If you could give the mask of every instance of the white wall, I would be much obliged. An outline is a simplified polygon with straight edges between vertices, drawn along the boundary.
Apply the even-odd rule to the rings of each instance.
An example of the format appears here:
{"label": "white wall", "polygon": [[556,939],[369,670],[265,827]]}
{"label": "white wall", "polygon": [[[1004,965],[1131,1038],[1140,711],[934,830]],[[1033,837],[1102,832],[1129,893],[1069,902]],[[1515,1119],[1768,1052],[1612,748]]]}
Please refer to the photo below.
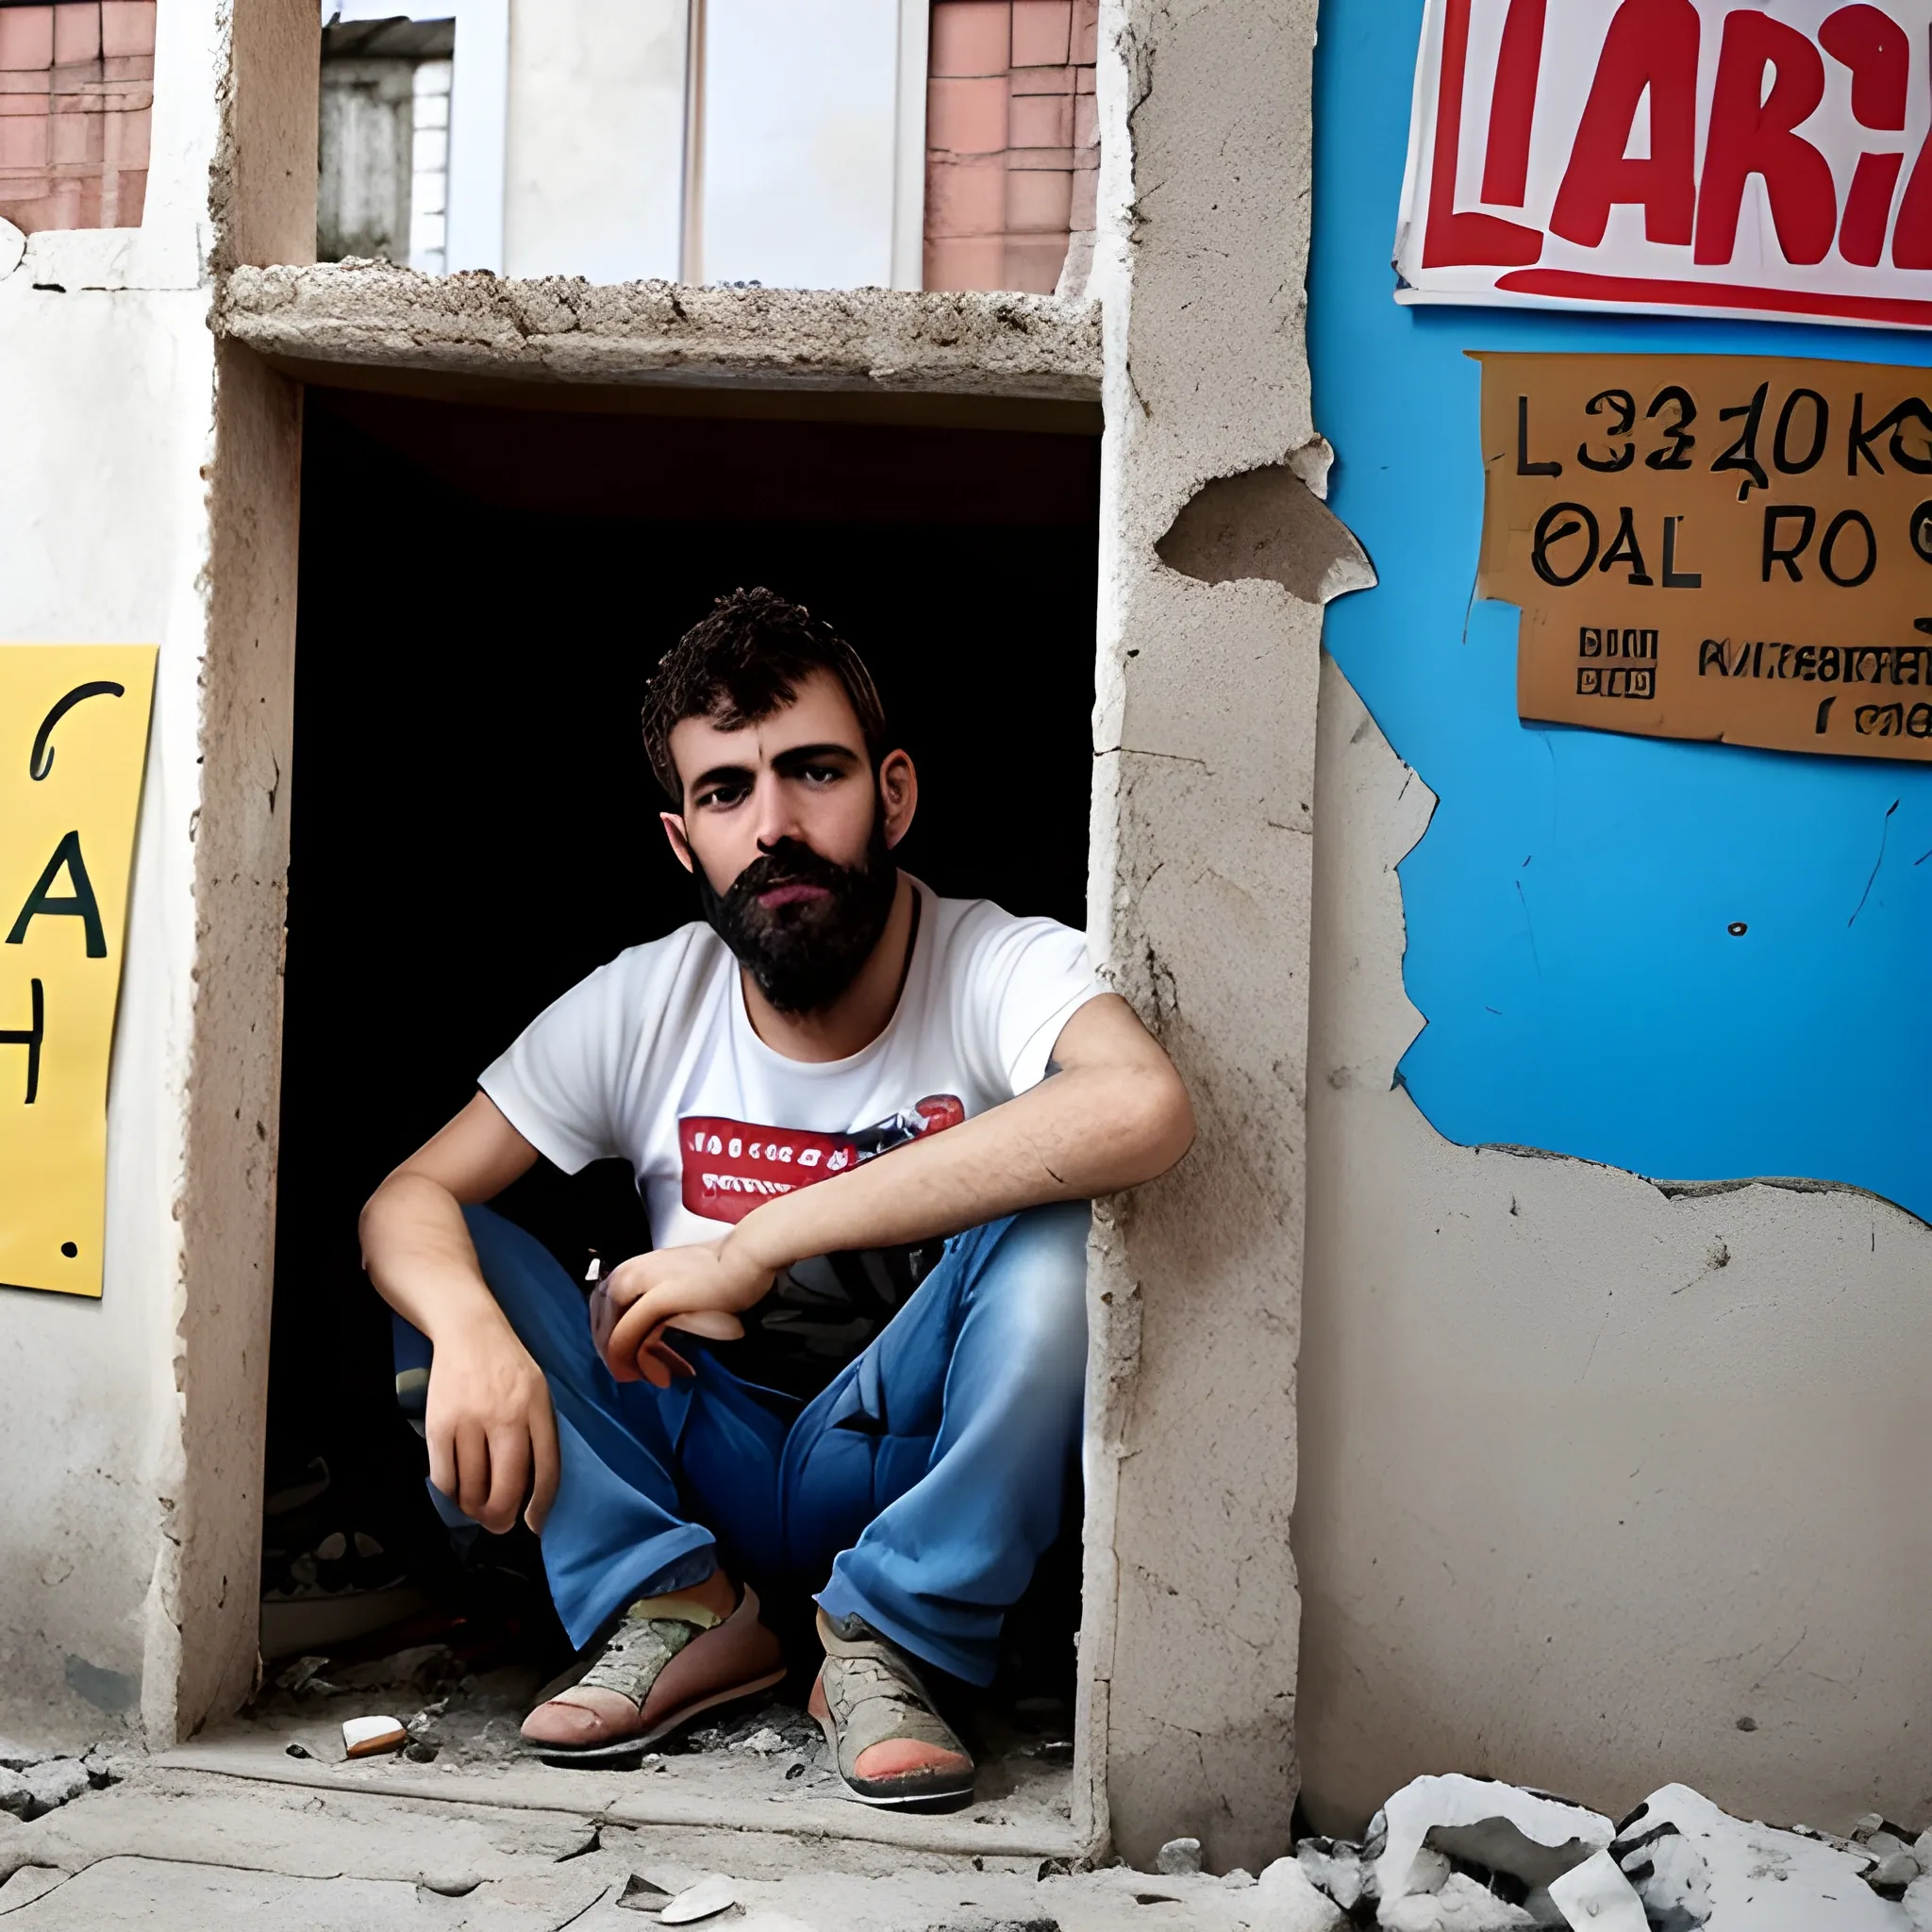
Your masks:
{"label": "white wall", "polygon": [[706,26],[701,275],[708,281],[758,280],[771,287],[892,286],[901,0],[705,0]]}
{"label": "white wall", "polygon": [[[686,0],[511,0],[503,269],[512,276],[575,275],[597,283],[677,276],[682,216],[686,72]],[[461,192],[459,156],[452,156],[452,192]],[[459,20],[458,65],[460,94],[463,58]]]}
{"label": "white wall", "polygon": [[0,467],[0,641],[156,641],[161,645],[110,1088],[105,1292],[99,1302],[0,1288],[0,1732],[99,1734],[111,1721],[89,1697],[137,1721],[175,1438],[171,1355],[181,1241],[171,1214],[182,1173],[180,1094],[186,1076],[198,671],[206,618],[196,579],[206,554],[201,469],[211,450],[213,356],[202,267],[216,125],[210,75],[220,59],[214,6],[181,0],[159,15],[151,183],[143,230],[52,233],[31,239],[24,264],[0,284],[0,405],[8,426],[8,461]]}
{"label": "white wall", "polygon": [[[0,1515],[0,1732],[31,1733],[51,1724],[98,1731],[105,1720],[68,1686],[70,1672],[100,1699],[136,1716],[147,1636],[145,1607],[163,1528],[172,1391],[169,1359],[180,1241],[170,1212],[181,1168],[177,1098],[185,1078],[197,667],[203,615],[194,579],[201,561],[199,466],[208,454],[213,352],[201,290],[35,291],[48,257],[82,251],[37,245],[0,288],[0,406],[8,424],[8,461],[0,468],[0,641],[160,641],[150,760],[140,824],[109,1107],[109,1199],[102,1300],[0,1290],[0,1466],[8,1473]],[[184,25],[181,9],[169,8],[162,35]]]}
{"label": "white wall", "polygon": [[[71,1742],[125,1725],[165,1742],[248,1676],[258,1579],[260,1418],[212,1421],[188,1357],[197,1324],[223,1327],[260,1380],[267,1308],[221,1298],[227,1260],[198,1264],[189,1150],[194,1087],[216,1091],[195,1040],[197,971],[209,984],[202,915],[218,924],[199,860],[235,844],[211,799],[231,781],[225,740],[208,727],[223,670],[211,642],[209,502],[229,459],[216,449],[218,359],[208,324],[212,260],[262,249],[302,259],[313,251],[316,21],[305,0],[255,0],[243,22],[217,0],[175,0],[159,18],[150,185],[142,229],[40,234],[0,289],[0,401],[8,421],[8,461],[0,470],[0,640],[156,641],[160,646],[108,1102],[107,1247],[101,1301],[0,1291],[0,1733]],[[273,1109],[265,1135],[237,1110],[235,1140],[203,1166],[235,1177],[252,1199],[197,1250],[258,1266],[272,1228]],[[274,931],[254,1011],[227,1003],[274,1062]],[[258,613],[228,655],[268,663],[281,639]],[[275,458],[291,479],[294,424],[285,391],[273,408]],[[207,1506],[212,1481],[234,1523]],[[277,75],[300,92],[270,98]]]}

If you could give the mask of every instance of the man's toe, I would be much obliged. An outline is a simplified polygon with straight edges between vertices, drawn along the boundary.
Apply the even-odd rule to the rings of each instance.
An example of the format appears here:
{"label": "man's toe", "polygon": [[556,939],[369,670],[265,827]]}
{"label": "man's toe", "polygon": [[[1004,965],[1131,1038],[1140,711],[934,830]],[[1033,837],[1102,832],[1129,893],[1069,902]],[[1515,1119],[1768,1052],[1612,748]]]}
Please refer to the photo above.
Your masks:
{"label": "man's toe", "polygon": [[961,1754],[915,1738],[887,1739],[860,1752],[854,1761],[854,1774],[867,1781],[885,1780],[918,1775],[970,1775],[974,1769],[973,1760]]}
{"label": "man's toe", "polygon": [[587,1690],[578,1688],[537,1707],[523,1723],[520,1735],[529,1742],[548,1746],[580,1747],[603,1742],[637,1725],[637,1707],[617,1694],[593,1689]]}

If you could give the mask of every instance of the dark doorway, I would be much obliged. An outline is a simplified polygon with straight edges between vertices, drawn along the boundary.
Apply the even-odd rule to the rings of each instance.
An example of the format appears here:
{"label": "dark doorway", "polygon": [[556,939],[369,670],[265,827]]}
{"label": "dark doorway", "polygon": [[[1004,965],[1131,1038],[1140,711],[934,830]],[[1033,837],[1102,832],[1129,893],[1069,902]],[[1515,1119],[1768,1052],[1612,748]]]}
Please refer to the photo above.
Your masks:
{"label": "dark doorway", "polygon": [[[1097,442],[1091,435],[528,409],[311,389],[307,396],[290,905],[269,1439],[269,1491],[300,1500],[319,1457],[327,1464],[337,1532],[358,1528],[414,1570],[441,1533],[423,1493],[421,1451],[394,1406],[388,1315],[359,1272],[358,1208],[385,1173],[468,1101],[477,1074],[545,1004],[613,954],[696,917],[690,883],[666,851],[637,724],[641,691],[660,653],[725,590],[763,582],[832,622],[865,653],[923,779],[920,819],[902,856],[935,889],[1084,925],[1097,543]],[[627,1166],[607,1162],[572,1180],[541,1166],[498,1203],[579,1272],[589,1248],[618,1257],[649,1244]],[[271,1566],[301,1538],[271,1524]]]}

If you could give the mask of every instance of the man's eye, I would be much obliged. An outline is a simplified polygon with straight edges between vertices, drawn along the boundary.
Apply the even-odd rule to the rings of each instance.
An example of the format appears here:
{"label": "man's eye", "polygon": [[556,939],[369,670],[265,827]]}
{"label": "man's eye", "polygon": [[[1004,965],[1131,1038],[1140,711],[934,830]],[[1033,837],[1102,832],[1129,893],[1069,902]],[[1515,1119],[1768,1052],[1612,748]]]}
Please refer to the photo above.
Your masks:
{"label": "man's eye", "polygon": [[802,775],[811,784],[822,785],[836,781],[842,774],[838,768],[828,765],[808,765],[802,769]]}
{"label": "man's eye", "polygon": [[737,805],[747,795],[746,788],[739,786],[714,788],[700,793],[696,802],[702,808],[726,808]]}

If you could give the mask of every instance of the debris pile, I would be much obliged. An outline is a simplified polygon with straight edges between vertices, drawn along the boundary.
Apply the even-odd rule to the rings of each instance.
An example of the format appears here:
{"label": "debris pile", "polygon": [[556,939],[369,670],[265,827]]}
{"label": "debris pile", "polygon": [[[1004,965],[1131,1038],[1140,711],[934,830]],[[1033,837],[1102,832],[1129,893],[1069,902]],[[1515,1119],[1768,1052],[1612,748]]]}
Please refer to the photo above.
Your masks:
{"label": "debris pile", "polygon": [[81,1757],[32,1749],[0,1739],[0,1813],[25,1821],[41,1817],[91,1790],[99,1790],[121,1781],[124,1770],[102,1744],[92,1746]]}
{"label": "debris pile", "polygon": [[1861,1819],[1849,1839],[1806,1830],[1781,1830],[1733,1817],[1687,1786],[1666,1784],[1618,1824],[1577,1804],[1491,1780],[1451,1774],[1419,1778],[1390,1798],[1361,1842],[1307,1838],[1296,1846],[1295,1862],[1310,1885],[1354,1924],[1396,1932],[1510,1932],[1517,1927],[1573,1928],[1573,1932],[1932,1932],[1932,1829],[1914,1835],[1875,1814]]}

